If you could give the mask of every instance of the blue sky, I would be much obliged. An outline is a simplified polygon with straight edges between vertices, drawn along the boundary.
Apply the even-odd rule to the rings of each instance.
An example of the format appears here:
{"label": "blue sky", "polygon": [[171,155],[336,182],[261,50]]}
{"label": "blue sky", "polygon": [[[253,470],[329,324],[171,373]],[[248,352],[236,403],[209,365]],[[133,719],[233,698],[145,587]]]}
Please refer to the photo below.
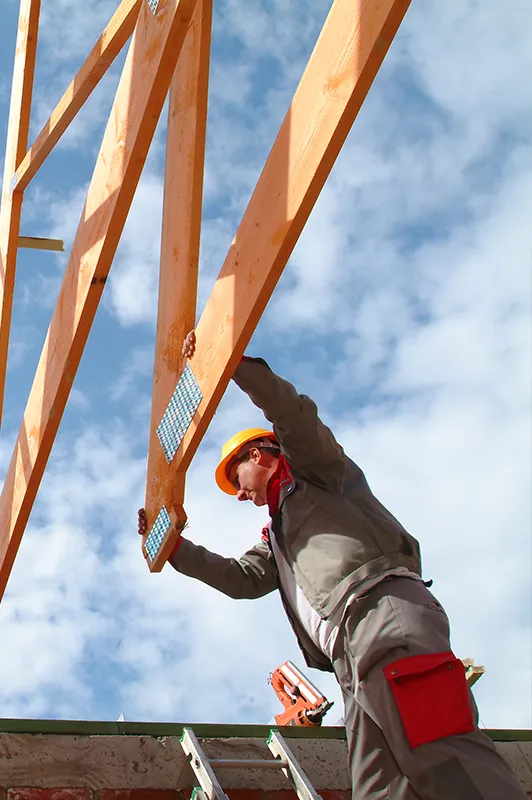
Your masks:
{"label": "blue sky", "polygon": [[[510,0],[503,6],[462,0],[446,5],[431,1],[413,3],[248,349],[317,400],[321,413],[351,456],[362,466],[375,493],[421,542],[425,574],[450,614],[455,652],[485,665],[487,672],[475,689],[483,723],[490,727],[531,727],[530,285],[532,186],[531,52],[527,34],[531,13],[527,0]],[[127,719],[266,723],[279,708],[267,681],[268,673],[287,658],[303,663],[276,596],[237,603],[166,568],[159,576],[147,573],[136,533],[136,512],[144,497],[156,304],[164,148],[164,119],[159,127],[43,482],[0,611],[3,652],[0,664],[0,695],[4,716],[97,719]],[[221,1],[215,4],[202,241],[199,309],[206,299],[330,5],[329,0]],[[121,67],[119,59],[25,194],[22,233],[72,241]],[[221,445],[237,429],[261,423],[260,413],[231,385],[189,471],[186,502],[190,538],[227,555],[238,555],[256,541],[265,513],[219,494],[212,477]],[[5,472],[68,256],[20,251],[0,462]],[[35,136],[118,4],[111,0],[81,4],[71,0],[43,0],[31,138]],[[5,141],[18,2],[3,0],[0,33],[0,128]],[[329,722],[340,716],[340,696],[332,677],[313,672],[311,677],[337,704]]]}

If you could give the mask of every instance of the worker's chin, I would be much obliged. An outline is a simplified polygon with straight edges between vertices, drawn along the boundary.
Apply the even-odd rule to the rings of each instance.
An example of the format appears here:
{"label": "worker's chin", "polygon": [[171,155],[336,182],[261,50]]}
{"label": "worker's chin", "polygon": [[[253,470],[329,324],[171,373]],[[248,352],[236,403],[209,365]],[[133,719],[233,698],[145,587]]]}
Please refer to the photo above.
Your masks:
{"label": "worker's chin", "polygon": [[252,497],[252,501],[257,507],[261,507],[265,505],[266,505],[266,499],[261,496],[256,494],[257,493],[253,493]]}

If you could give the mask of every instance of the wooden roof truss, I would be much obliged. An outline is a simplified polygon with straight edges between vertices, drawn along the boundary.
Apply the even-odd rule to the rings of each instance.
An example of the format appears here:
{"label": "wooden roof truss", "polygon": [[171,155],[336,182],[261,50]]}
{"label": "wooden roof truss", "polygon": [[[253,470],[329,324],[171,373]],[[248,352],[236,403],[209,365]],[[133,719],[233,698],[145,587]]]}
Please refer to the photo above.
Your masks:
{"label": "wooden roof truss", "polygon": [[[3,593],[28,520],[167,94],[169,98],[157,328],[145,507],[150,530],[142,545],[150,570],[161,570],[187,517],[183,507],[186,471],[273,291],[407,9],[410,0],[334,0],[322,30],[196,328],[197,348],[191,364],[182,364],[181,345],[185,335],[195,325],[212,11],[212,0],[123,0],[32,146],[28,148],[29,126],[41,0],[21,0],[0,217],[0,410],[3,402],[18,246],[28,246],[28,237],[19,237],[23,192],[126,42],[131,41],[42,353],[38,364],[0,499],[0,598]],[[62,242],[41,240],[41,246],[60,250]]]}

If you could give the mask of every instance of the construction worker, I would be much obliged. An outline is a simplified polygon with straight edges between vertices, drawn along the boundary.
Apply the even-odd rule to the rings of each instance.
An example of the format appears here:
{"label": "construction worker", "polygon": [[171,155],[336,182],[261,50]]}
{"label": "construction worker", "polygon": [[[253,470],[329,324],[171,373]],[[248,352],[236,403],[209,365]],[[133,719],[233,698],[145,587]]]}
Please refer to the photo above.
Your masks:
{"label": "construction worker", "polygon": [[[348,457],[318,415],[315,403],[273,372],[262,359],[243,358],[233,380],[264,413],[274,429],[248,429],[236,434],[224,445],[215,476],[219,488],[241,501],[250,500],[257,506],[268,506],[271,520],[260,541],[238,560],[223,557],[181,537],[169,561],[178,572],[198,579],[234,598],[257,598],[277,589],[308,666],[334,672],[342,689],[354,800],[452,800],[526,800],[526,795],[489,738],[478,729],[478,711],[466,682],[463,664],[451,653],[448,616],[422,580],[419,544],[373,495],[360,468]],[[193,332],[184,340],[183,355],[192,360],[196,344]],[[139,534],[147,531],[143,509],[139,513]]]}

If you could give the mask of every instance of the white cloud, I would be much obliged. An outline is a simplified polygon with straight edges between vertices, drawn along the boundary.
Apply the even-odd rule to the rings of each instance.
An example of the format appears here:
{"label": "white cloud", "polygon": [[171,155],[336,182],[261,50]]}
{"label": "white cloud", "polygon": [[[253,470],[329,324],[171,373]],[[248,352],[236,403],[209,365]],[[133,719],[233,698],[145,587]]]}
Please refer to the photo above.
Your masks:
{"label": "white cloud", "polygon": [[154,176],[147,174],[139,186],[133,202],[124,233],[111,276],[111,303],[121,322],[126,325],[141,322],[155,322],[157,306],[157,291],[159,275],[159,261],[161,233],[162,181]]}
{"label": "white cloud", "polygon": [[489,6],[467,0],[461,3],[449,5],[442,9],[430,4],[417,8],[412,7],[408,14],[409,46],[420,80],[433,100],[444,107],[457,118],[467,122],[479,135],[483,129],[487,138],[509,124],[518,132],[527,133],[530,129],[530,91],[524,76],[532,71],[532,56],[522,29],[530,17],[530,9],[526,0],[512,0],[506,5],[505,14],[495,14]]}
{"label": "white cloud", "polygon": [[79,68],[116,10],[118,4],[113,0],[97,0],[90,7],[67,0],[58,0],[58,2],[44,4],[41,10],[39,30],[39,43],[46,48],[46,57],[54,66],[66,62],[76,62]]}

